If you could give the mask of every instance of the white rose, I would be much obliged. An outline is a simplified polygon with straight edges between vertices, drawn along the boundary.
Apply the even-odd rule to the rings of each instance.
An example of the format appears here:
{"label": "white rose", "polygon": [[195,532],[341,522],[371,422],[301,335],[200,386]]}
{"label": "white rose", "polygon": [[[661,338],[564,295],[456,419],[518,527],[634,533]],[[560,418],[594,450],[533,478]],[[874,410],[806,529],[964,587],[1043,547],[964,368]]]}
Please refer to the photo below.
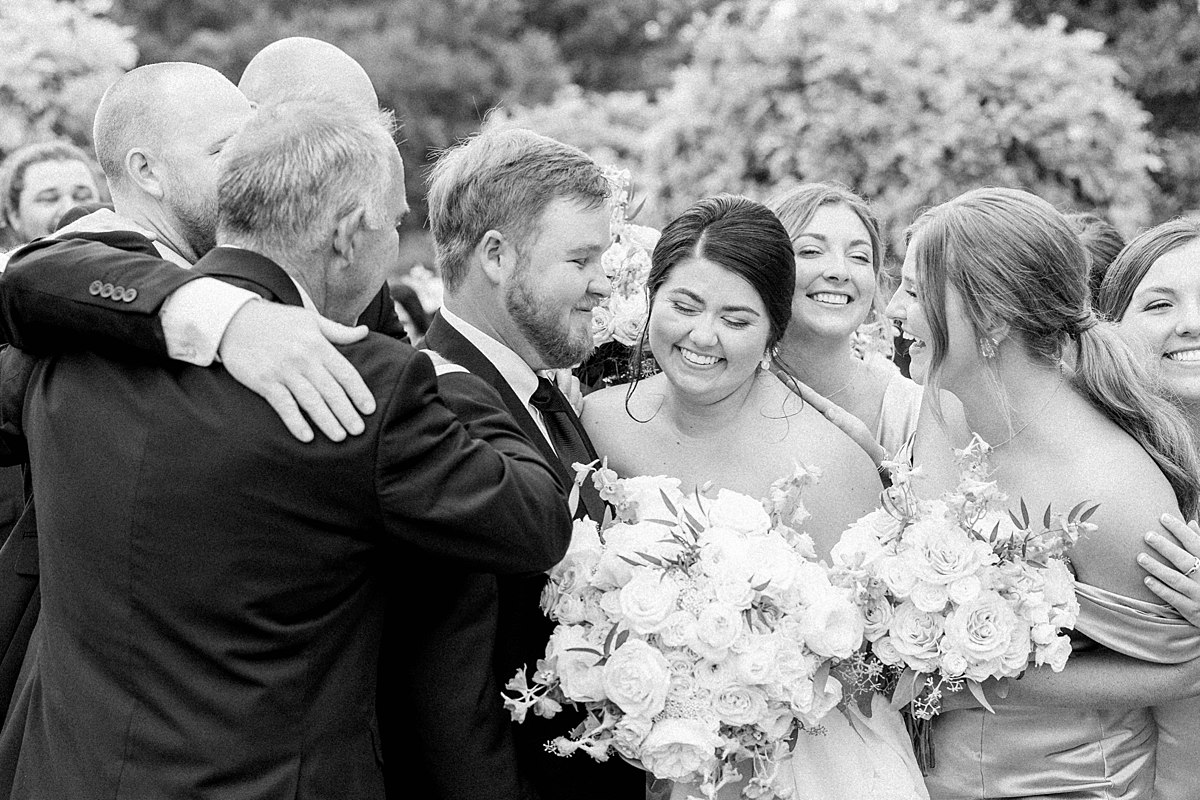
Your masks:
{"label": "white rose", "polygon": [[709,503],[708,516],[711,526],[724,527],[749,535],[761,535],[770,528],[771,522],[760,501],[745,495],[720,488],[717,498]]}
{"label": "white rose", "polygon": [[903,656],[897,651],[893,642],[890,636],[885,636],[873,642],[872,646],[872,650],[877,657],[885,664],[893,666],[900,666],[904,664]]}
{"label": "white rose", "polygon": [[736,726],[755,724],[767,714],[767,699],[765,694],[758,688],[736,685],[727,685],[715,692],[713,699],[713,710],[723,723]]}
{"label": "white rose", "polygon": [[593,345],[597,347],[612,340],[614,321],[613,312],[602,304],[594,307],[592,311],[591,330]]}
{"label": "white rose", "polygon": [[822,598],[828,596],[833,590],[826,568],[818,563],[804,561],[796,564],[795,569],[794,587],[802,604],[809,605],[817,602]]}
{"label": "white rose", "polygon": [[662,711],[670,684],[670,674],[667,659],[657,650],[642,640],[630,638],[611,654],[605,666],[603,678],[604,689],[609,700],[617,704],[625,714],[646,717],[651,717]]}
{"label": "white rose", "polygon": [[710,725],[700,720],[690,719],[666,718],[655,723],[641,745],[641,762],[654,776],[680,782],[699,779],[702,771],[706,770],[715,763],[717,748],[722,746],[723,740]]}
{"label": "white rose", "polygon": [[907,598],[918,580],[917,573],[911,560],[904,556],[884,556],[878,561],[877,568],[878,576],[892,594],[899,598]]}
{"label": "white rose", "polygon": [[1033,626],[1030,631],[1030,635],[1033,642],[1039,646],[1043,646],[1049,644],[1057,638],[1057,628],[1047,623],[1041,623]]}
{"label": "white rose", "polygon": [[617,293],[611,295],[609,303],[613,316],[611,336],[613,340],[630,347],[635,346],[641,337],[647,318],[647,308],[645,292],[635,292],[628,296]]}
{"label": "white rose", "polygon": [[1014,634],[1020,623],[1007,600],[995,592],[989,591],[983,593],[974,600],[952,611],[947,617],[945,623],[945,636],[948,647],[961,653],[974,665],[1002,658],[1012,644]]}
{"label": "white rose", "polygon": [[936,665],[939,653],[939,642],[942,632],[943,620],[938,616],[921,611],[910,601],[906,601],[895,609],[890,631],[891,644],[901,656],[905,664],[919,672],[930,672]]}
{"label": "white rose", "polygon": [[700,656],[715,661],[720,661],[726,657],[728,650],[742,633],[744,626],[741,613],[734,607],[719,603],[710,603],[700,611],[689,646]]}
{"label": "white rose", "polygon": [[1033,655],[1034,647],[1030,637],[1028,628],[1018,621],[1017,625],[1012,634],[1009,646],[1001,658],[1002,668],[1002,674],[1006,676],[1018,675],[1026,669]]}
{"label": "white rose", "polygon": [[943,584],[931,583],[921,579],[912,589],[909,598],[919,610],[929,613],[940,613],[945,607],[949,598],[947,587]]}
{"label": "white rose", "polygon": [[942,657],[941,666],[941,671],[948,677],[956,678],[963,675],[967,670],[969,665],[966,657],[960,653],[951,651],[947,653]]}
{"label": "white rose", "polygon": [[864,637],[870,641],[874,642],[887,633],[890,624],[893,617],[893,607],[888,598],[881,596],[867,597],[861,608],[864,624]]}
{"label": "white rose", "polygon": [[792,686],[789,704],[793,712],[805,725],[810,727],[819,723],[842,699],[843,687],[837,679],[830,677],[824,687],[817,687],[812,680],[802,681]]}
{"label": "white rose", "polygon": [[[865,517],[843,533],[831,550],[830,557],[834,564],[849,568],[869,566],[885,552],[872,526],[865,524]],[[875,511],[872,515],[887,512]]]}
{"label": "white rose", "polygon": [[624,228],[624,233],[628,238],[631,244],[647,252],[652,251],[656,245],[661,234],[659,230],[651,227],[629,223]]}
{"label": "white rose", "polygon": [[861,645],[864,632],[864,622],[858,608],[846,598],[838,593],[831,591],[808,606],[801,617],[801,631],[806,645],[819,656],[841,659],[847,658]]}
{"label": "white rose", "polygon": [[751,580],[746,577],[738,577],[723,569],[719,568],[708,584],[713,596],[717,601],[741,610],[749,609],[755,599],[755,594]]}
{"label": "white rose", "polygon": [[680,610],[672,613],[665,619],[658,631],[659,638],[666,647],[675,648],[684,647],[691,641],[695,631],[696,617],[689,612]]}
{"label": "white rose", "polygon": [[585,606],[583,600],[576,595],[563,593],[559,596],[551,613],[552,617],[559,623],[565,625],[575,625],[586,621]]}
{"label": "white rose", "polygon": [[605,533],[605,547],[596,569],[593,583],[602,588],[609,589],[623,586],[633,577],[633,563],[646,563],[645,556],[660,558],[674,558],[681,552],[678,543],[674,541],[668,528],[662,525],[649,522],[621,523],[610,526]]}
{"label": "white rose", "polygon": [[762,636],[756,636],[746,649],[737,655],[735,661],[738,674],[742,681],[748,684],[765,684],[771,682],[775,676],[778,651],[778,646],[773,639]]}
{"label": "white rose", "polygon": [[[757,587],[764,587],[760,590],[765,596],[778,600],[795,587],[801,576],[810,574],[808,568],[802,565],[810,564],[799,557],[795,550],[781,537],[773,532],[745,540],[745,556],[751,570],[750,584]],[[826,573],[824,583],[828,585],[828,577]],[[814,564],[824,573],[825,569]]]}
{"label": "white rose", "polygon": [[612,742],[619,753],[628,758],[635,759],[639,758],[640,747],[652,728],[652,723],[650,719],[627,715],[617,722],[614,728]]}
{"label": "white rose", "polygon": [[779,682],[785,685],[789,685],[810,680],[816,667],[811,659],[805,655],[798,639],[781,639],[776,642],[777,646],[777,656],[775,664]]}
{"label": "white rose", "polygon": [[1046,601],[1052,605],[1071,607],[1078,613],[1078,606],[1075,588],[1075,579],[1067,565],[1061,559],[1051,559],[1044,571],[1044,593]]}
{"label": "white rose", "polygon": [[918,557],[912,563],[919,578],[932,583],[949,584],[959,579],[975,573],[981,566],[995,562],[995,557],[988,545],[973,538],[953,523],[942,519],[922,519],[912,524],[906,533],[905,541]]}
{"label": "white rose", "polygon": [[598,646],[589,639],[583,626],[558,626],[552,634],[547,646],[547,656],[552,660],[560,681],[560,686],[567,699],[573,702],[595,702],[606,698],[603,679],[604,667],[598,664],[601,658]]}
{"label": "white rose", "polygon": [[974,575],[969,575],[955,581],[948,586],[948,595],[950,600],[957,605],[969,603],[977,597],[983,589],[980,579]]}
{"label": "white rose", "polygon": [[636,633],[646,635],[657,632],[674,609],[679,595],[679,587],[675,580],[669,575],[649,569],[637,569],[632,579],[619,590],[620,609],[627,626]]}

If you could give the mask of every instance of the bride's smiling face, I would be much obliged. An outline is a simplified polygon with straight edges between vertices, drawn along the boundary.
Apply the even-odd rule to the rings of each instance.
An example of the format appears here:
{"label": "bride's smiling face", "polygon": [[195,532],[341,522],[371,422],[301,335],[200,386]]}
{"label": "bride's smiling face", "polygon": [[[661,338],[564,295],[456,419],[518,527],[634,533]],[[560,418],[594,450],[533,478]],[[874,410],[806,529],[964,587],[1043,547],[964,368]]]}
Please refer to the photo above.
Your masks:
{"label": "bride's smiling face", "polygon": [[651,351],[672,385],[682,392],[702,402],[714,402],[724,399],[753,378],[766,350],[770,334],[770,325],[763,300],[747,281],[719,264],[704,258],[688,258],[674,267],[656,293],[650,316],[648,334]]}

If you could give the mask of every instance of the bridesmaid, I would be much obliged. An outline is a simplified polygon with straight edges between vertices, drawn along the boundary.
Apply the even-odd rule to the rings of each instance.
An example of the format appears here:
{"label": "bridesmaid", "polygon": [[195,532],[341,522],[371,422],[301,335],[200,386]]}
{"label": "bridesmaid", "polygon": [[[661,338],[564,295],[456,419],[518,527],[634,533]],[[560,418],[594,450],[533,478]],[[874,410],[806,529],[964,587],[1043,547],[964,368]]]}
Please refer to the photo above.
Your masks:
{"label": "bridesmaid", "polygon": [[[1096,297],[1097,311],[1118,323],[1118,331],[1143,358],[1151,375],[1184,412],[1194,434],[1200,436],[1200,222],[1178,218],[1140,234],[1120,253],[1107,272]],[[1186,797],[1200,782],[1200,767],[1195,756],[1200,750],[1200,697],[1156,708],[1159,726],[1158,773],[1155,785],[1156,798]],[[1152,575],[1144,580],[1151,591],[1180,610],[1195,625],[1200,623],[1194,579],[1200,569],[1200,559],[1158,533],[1147,534],[1147,543],[1159,551],[1177,570],[1142,554],[1137,559]],[[1199,551],[1195,532],[1174,519],[1169,524],[1176,540]]]}
{"label": "bridesmaid", "polygon": [[[868,320],[882,315],[878,286],[885,253],[877,220],[864,199],[836,183],[806,183],[773,198],[766,204],[780,219],[791,238],[796,266],[796,288],[793,296],[791,321],[777,348],[774,364],[786,383],[789,376],[855,417],[871,435],[866,449],[878,461],[897,453],[915,429],[921,404],[922,388],[906,377],[886,358],[857,357],[851,345],[854,333]],[[881,450],[870,447],[877,442]]]}
{"label": "bridesmaid", "polygon": [[[1083,499],[1099,502],[1098,531],[1080,542],[1072,552],[1082,610],[1077,628],[1085,646],[1101,647],[1149,662],[1178,663],[1200,656],[1199,633],[1146,588],[1133,566],[1143,532],[1156,523],[1163,508],[1195,514],[1200,486],[1191,438],[1177,410],[1144,388],[1142,371],[1125,345],[1087,308],[1087,258],[1069,225],[1049,204],[1023,191],[994,189],[973,191],[923,214],[912,226],[901,287],[891,307],[912,337],[912,375],[929,387],[948,389],[961,400],[968,425],[993,445],[991,464],[996,480],[1014,501],[1022,497],[1031,508],[1066,508]],[[927,781],[933,798],[995,797],[1148,798],[1154,779],[1155,722],[1148,698],[1137,708],[1072,707],[1070,684],[1073,665],[1093,670],[1105,661],[1073,660],[1057,681],[1066,685],[1063,703],[1007,703],[993,715],[977,708],[947,708],[934,727],[937,766]]]}

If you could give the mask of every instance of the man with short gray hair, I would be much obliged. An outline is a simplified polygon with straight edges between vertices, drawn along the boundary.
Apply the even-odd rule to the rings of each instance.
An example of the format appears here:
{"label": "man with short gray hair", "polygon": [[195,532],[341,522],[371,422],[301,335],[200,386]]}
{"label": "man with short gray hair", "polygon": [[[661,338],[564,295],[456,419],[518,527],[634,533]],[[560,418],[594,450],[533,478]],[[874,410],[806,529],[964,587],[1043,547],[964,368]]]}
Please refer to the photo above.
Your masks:
{"label": "man with short gray hair", "polygon": [[[380,400],[363,433],[346,441],[301,444],[279,425],[270,408],[218,367],[130,365],[85,352],[34,361],[12,350],[0,362],[0,398],[0,432],[9,451],[28,446],[40,511],[44,634],[0,741],[0,762],[17,764],[11,797],[217,798],[384,798],[374,703],[385,584],[450,568],[518,575],[548,569],[562,557],[571,536],[566,487],[505,413],[474,416],[466,429],[441,402],[429,357],[394,339],[374,334],[342,351]],[[195,269],[291,306],[307,305],[334,320],[354,320],[375,294],[405,211],[403,164],[381,119],[329,101],[291,101],[260,109],[232,145],[219,188],[218,244]],[[426,603],[406,610],[415,621],[441,612]],[[414,623],[413,652],[430,648]]]}

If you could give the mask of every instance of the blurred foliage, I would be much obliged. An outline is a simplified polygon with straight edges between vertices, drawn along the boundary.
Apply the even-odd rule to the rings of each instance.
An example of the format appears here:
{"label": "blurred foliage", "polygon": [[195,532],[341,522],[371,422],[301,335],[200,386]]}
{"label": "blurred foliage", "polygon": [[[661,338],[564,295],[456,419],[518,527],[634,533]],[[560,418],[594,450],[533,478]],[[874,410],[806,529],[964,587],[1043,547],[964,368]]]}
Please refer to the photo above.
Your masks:
{"label": "blurred foliage", "polygon": [[1148,197],[1155,191],[1147,170],[1158,166],[1145,125],[1148,116],[1118,84],[1118,64],[1100,52],[1104,38],[1092,32],[1066,32],[1061,20],[1039,27],[1022,27],[1003,8],[969,18],[953,14],[937,2],[879,3],[838,0],[766,0],[727,6],[698,33],[690,63],[677,69],[672,84],[652,100],[645,95],[561,92],[552,106],[515,110],[509,118],[623,163],[646,181],[652,222],[660,224],[701,196],[729,190],[763,199],[800,181],[840,180],[873,200],[893,243],[919,210],[982,184],[1026,187],[1064,208],[1097,208],[1127,230],[1149,221]]}
{"label": "blurred foliage", "polygon": [[117,25],[106,16],[111,4],[108,0],[91,0],[77,3],[54,0],[0,1],[0,157],[24,144],[63,136],[90,151],[92,119],[105,87],[134,65],[137,57],[132,28]]}
{"label": "blurred foliage", "polygon": [[1164,166],[1152,175],[1161,192],[1152,197],[1156,221],[1200,208],[1200,11],[1196,0],[988,0],[971,0],[962,4],[969,13],[987,13],[999,5],[1010,7],[1016,19],[1028,25],[1041,25],[1056,16],[1066,21],[1067,29],[1092,29],[1106,35],[1106,50],[1114,56],[1123,70],[1122,82],[1152,115],[1149,129],[1158,139],[1158,150]]}

